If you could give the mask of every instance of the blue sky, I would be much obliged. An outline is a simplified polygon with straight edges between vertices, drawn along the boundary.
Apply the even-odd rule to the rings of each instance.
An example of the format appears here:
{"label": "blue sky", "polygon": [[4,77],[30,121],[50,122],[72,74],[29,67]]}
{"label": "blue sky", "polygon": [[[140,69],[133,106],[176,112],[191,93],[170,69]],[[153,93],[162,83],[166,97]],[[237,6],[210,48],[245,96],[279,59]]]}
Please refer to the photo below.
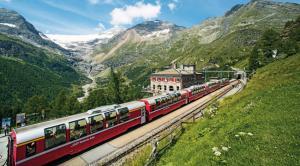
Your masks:
{"label": "blue sky", "polygon": [[[44,33],[57,34],[90,34],[109,29],[113,27],[129,27],[145,20],[152,20],[156,19],[165,20],[175,23],[182,26],[190,27],[210,17],[221,16],[235,4],[244,4],[249,2],[249,0],[0,0],[0,7],[2,7],[14,10],[21,14],[39,30]],[[300,3],[300,0],[282,0],[284,1]]]}

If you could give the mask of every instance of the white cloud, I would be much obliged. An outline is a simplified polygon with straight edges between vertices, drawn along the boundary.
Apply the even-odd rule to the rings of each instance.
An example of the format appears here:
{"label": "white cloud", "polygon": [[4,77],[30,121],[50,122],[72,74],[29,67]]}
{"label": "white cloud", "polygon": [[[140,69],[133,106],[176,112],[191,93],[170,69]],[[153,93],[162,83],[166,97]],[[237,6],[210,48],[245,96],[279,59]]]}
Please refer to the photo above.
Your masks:
{"label": "white cloud", "polygon": [[138,2],[134,5],[124,6],[126,7],[120,8],[115,8],[110,14],[112,18],[111,19],[110,23],[115,26],[130,24],[132,24],[135,18],[136,19],[141,18],[147,20],[155,18],[160,14],[161,6],[159,3],[153,4],[149,3],[145,3],[141,1],[142,2]]}
{"label": "white cloud", "polygon": [[98,23],[97,27],[95,29],[96,31],[101,32],[107,29],[105,27],[102,23]]}
{"label": "white cloud", "polygon": [[112,4],[113,2],[113,0],[88,0],[90,3],[94,5],[99,3],[103,3]]}
{"label": "white cloud", "polygon": [[172,12],[176,7],[176,4],[174,3],[170,3],[169,2],[168,7]]}
{"label": "white cloud", "polygon": [[6,2],[11,2],[11,0],[0,0],[1,3],[1,1]]}

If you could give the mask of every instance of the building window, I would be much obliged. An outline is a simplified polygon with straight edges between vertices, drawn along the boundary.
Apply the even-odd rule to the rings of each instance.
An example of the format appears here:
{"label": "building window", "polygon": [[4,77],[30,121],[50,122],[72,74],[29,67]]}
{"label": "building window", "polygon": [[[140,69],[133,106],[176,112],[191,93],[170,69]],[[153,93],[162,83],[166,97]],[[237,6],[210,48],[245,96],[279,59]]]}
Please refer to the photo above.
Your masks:
{"label": "building window", "polygon": [[72,141],[80,138],[86,135],[87,134],[86,129],[86,124],[87,124],[85,119],[81,119],[83,120],[79,120],[72,122],[69,123],[70,133],[70,141]]}
{"label": "building window", "polygon": [[45,149],[49,149],[62,144],[66,142],[66,126],[65,124],[61,124],[53,127],[47,128],[44,130],[45,136]]}
{"label": "building window", "polygon": [[181,90],[180,89],[178,85],[177,87],[177,91]]}
{"label": "building window", "polygon": [[169,86],[169,91],[174,91],[174,87],[173,86]]}
{"label": "building window", "polygon": [[155,85],[153,85],[153,90],[155,90]]}
{"label": "building window", "polygon": [[161,90],[161,85],[156,86],[158,87],[158,90]]}
{"label": "building window", "polygon": [[35,154],[36,152],[36,143],[34,142],[30,142],[32,143],[28,143],[26,146],[26,157],[29,157]]}
{"label": "building window", "polygon": [[167,90],[167,86],[165,84],[164,86],[164,90],[166,91]]}

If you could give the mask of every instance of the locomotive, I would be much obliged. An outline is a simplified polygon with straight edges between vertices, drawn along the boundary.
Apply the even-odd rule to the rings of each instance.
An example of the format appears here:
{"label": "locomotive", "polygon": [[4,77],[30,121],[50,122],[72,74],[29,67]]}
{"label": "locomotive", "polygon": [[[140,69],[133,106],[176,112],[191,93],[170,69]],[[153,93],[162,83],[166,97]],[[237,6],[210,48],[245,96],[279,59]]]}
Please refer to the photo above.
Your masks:
{"label": "locomotive", "polygon": [[231,82],[227,79],[222,79],[220,80],[214,80],[201,85],[195,85],[185,89],[171,93],[161,95],[121,104],[116,104],[95,108],[83,113],[44,122],[12,130],[9,138],[8,149],[8,164],[13,166],[18,165],[31,165],[35,162],[35,165],[44,165],[51,162],[68,155],[73,155],[121,134],[125,132],[130,128],[147,123],[160,116],[162,116],[198,99],[223,87]]}

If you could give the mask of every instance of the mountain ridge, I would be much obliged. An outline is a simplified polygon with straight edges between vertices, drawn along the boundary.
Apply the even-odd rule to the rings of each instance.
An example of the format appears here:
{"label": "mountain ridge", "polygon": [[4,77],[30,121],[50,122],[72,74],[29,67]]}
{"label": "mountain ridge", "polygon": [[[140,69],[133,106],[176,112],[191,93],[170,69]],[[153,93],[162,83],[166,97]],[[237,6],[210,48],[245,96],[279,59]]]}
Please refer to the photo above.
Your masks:
{"label": "mountain ridge", "polygon": [[[233,66],[238,66],[244,68],[253,46],[264,30],[271,28],[280,31],[284,26],[286,22],[296,19],[300,12],[300,4],[283,2],[263,1],[252,1],[246,4],[231,8],[229,14],[219,17],[210,18],[197,25],[180,31],[168,39],[160,43],[146,42],[136,44],[132,43],[126,43],[121,47],[115,51],[114,55],[102,62],[107,66],[113,66],[125,72],[125,75],[138,84],[147,85],[147,77],[153,70],[153,68],[160,68],[169,64],[176,59],[176,63],[192,63],[197,65],[197,69],[216,67]],[[138,68],[142,74],[138,75],[135,73]]]}
{"label": "mountain ridge", "polygon": [[46,35],[39,31],[21,15],[18,12],[4,8],[0,8],[0,33],[8,35],[14,37],[16,37],[24,41],[32,44],[39,47],[42,47],[50,51],[54,51],[61,54],[70,55],[69,51],[61,47],[57,44],[49,39]]}

